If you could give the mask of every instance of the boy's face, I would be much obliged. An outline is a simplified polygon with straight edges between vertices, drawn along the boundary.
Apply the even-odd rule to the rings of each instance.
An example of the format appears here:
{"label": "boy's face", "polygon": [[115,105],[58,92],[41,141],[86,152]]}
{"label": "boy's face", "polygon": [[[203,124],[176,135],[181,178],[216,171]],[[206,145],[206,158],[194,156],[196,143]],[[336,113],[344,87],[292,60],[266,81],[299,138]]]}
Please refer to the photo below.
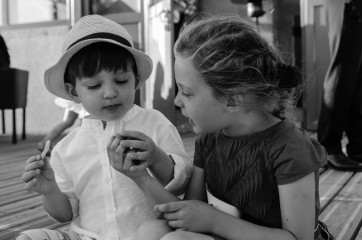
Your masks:
{"label": "boy's face", "polygon": [[75,88],[76,96],[74,96],[77,101],[81,102],[88,113],[89,113],[98,119],[105,121],[110,121],[122,118],[132,107],[134,102],[136,89],[136,79],[133,71],[129,68],[126,72],[121,70],[114,72],[102,71],[91,77],[77,78]]}

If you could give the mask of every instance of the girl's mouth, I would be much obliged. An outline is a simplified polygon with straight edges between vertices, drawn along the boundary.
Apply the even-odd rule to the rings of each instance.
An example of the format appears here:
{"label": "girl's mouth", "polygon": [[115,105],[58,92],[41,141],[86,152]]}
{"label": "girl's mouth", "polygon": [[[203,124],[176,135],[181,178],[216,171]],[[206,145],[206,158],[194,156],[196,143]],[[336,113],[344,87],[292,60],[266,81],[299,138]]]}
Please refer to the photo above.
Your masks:
{"label": "girl's mouth", "polygon": [[192,127],[193,126],[195,125],[192,119],[189,119],[189,123]]}

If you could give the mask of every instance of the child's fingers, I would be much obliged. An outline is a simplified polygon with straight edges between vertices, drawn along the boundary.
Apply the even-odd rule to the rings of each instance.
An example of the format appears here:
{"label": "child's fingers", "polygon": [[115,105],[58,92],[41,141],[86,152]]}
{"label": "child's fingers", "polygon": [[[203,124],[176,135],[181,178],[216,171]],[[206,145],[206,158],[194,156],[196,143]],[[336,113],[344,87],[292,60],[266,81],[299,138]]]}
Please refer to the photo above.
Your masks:
{"label": "child's fingers", "polygon": [[26,190],[30,191],[34,191],[36,187],[36,183],[37,185],[38,179],[36,178],[31,179],[29,182],[26,182],[25,187]]}
{"label": "child's fingers", "polygon": [[117,148],[118,148],[121,138],[122,137],[118,134],[116,135],[111,137],[111,138],[107,146],[107,152],[109,159],[112,162],[110,163],[115,163],[115,153]]}
{"label": "child's fingers", "polygon": [[36,169],[34,170],[28,171],[23,174],[22,176],[22,180],[26,183],[27,183],[38,176],[40,176],[38,175],[42,172],[41,171],[40,169]]}
{"label": "child's fingers", "polygon": [[142,152],[143,151],[139,151],[135,152],[131,152],[127,154],[127,157],[131,159],[132,160],[140,160],[142,162],[147,161],[150,157],[150,153],[146,151]]}
{"label": "child's fingers", "polygon": [[126,158],[131,160],[133,166],[129,169],[132,171],[140,171],[144,170],[148,167],[149,163],[147,160],[149,158],[146,156],[150,155],[146,152],[131,152],[126,155]]}
{"label": "child's fingers", "polygon": [[107,153],[109,154],[111,147],[116,138],[117,138],[118,134],[116,134],[112,136],[111,137],[107,145]]}
{"label": "child's fingers", "polygon": [[25,165],[25,171],[29,171],[41,168],[41,166],[42,168],[44,164],[44,160],[36,160],[38,161],[34,161],[29,163]]}
{"label": "child's fingers", "polygon": [[182,201],[177,201],[179,202],[172,202],[161,204],[155,205],[154,210],[158,212],[173,212],[178,211],[182,209],[186,203]]}
{"label": "child's fingers", "polygon": [[31,157],[26,160],[26,164],[32,163],[32,162],[36,161],[41,160],[41,156],[40,155],[36,155],[36,156]]}
{"label": "child's fingers", "polygon": [[134,159],[135,160],[131,160],[132,164],[131,169],[130,167],[130,171],[134,172],[135,171],[141,171],[146,170],[148,166],[148,163],[149,162],[145,161]]}
{"label": "child's fingers", "polygon": [[116,165],[120,167],[122,167],[124,163],[124,156],[123,158],[124,152],[124,148],[122,147],[118,144],[118,145],[115,151],[114,160],[113,160]]}
{"label": "child's fingers", "polygon": [[147,142],[139,140],[125,139],[120,142],[121,146],[125,148],[138,149],[140,151],[147,151],[149,148],[149,146]]}
{"label": "child's fingers", "polygon": [[144,133],[137,131],[132,131],[122,130],[119,134],[124,137],[127,138],[127,137],[132,139],[135,140],[143,140],[147,137]]}
{"label": "child's fingers", "polygon": [[49,158],[47,157],[45,157],[43,161],[42,160],[43,164],[41,169],[46,170],[52,169],[51,168],[51,164],[50,166]]}
{"label": "child's fingers", "polygon": [[[122,153],[122,169],[125,170],[130,170],[130,169],[132,165],[132,160],[126,156],[127,157],[123,157],[124,151],[123,151],[124,149],[122,148],[121,147],[119,148],[123,150],[121,152],[120,150],[119,152],[120,156]],[[120,162],[119,164],[121,164]]]}

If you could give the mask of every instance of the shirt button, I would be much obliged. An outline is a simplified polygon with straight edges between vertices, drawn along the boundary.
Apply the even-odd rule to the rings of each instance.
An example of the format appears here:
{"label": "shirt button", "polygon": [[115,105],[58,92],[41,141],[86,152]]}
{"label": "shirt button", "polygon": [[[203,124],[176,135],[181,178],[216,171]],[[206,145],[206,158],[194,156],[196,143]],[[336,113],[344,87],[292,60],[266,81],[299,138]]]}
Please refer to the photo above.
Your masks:
{"label": "shirt button", "polygon": [[115,215],[116,213],[116,208],[111,208],[113,209],[109,209],[109,214],[111,215]]}

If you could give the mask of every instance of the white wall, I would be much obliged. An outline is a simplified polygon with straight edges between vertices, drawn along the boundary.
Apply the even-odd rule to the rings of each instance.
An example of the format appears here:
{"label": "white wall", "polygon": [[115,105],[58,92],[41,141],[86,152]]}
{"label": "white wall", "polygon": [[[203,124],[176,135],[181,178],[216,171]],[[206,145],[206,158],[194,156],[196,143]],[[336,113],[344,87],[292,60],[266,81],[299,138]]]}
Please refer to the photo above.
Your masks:
{"label": "white wall", "polygon": [[[27,133],[32,134],[44,134],[63,118],[63,110],[55,105],[53,101],[55,97],[48,92],[45,87],[43,81],[43,77],[45,69],[54,64],[61,54],[61,48],[63,40],[69,27],[64,25],[62,26],[53,26],[37,28],[24,29],[4,30],[1,33],[5,40],[8,47],[11,59],[11,66],[17,68],[29,71],[28,98],[26,111],[27,115],[26,124]],[[7,134],[12,134],[12,115],[10,110],[6,110],[6,126]],[[22,112],[19,108],[17,111],[17,131],[20,135],[22,127]]]}

